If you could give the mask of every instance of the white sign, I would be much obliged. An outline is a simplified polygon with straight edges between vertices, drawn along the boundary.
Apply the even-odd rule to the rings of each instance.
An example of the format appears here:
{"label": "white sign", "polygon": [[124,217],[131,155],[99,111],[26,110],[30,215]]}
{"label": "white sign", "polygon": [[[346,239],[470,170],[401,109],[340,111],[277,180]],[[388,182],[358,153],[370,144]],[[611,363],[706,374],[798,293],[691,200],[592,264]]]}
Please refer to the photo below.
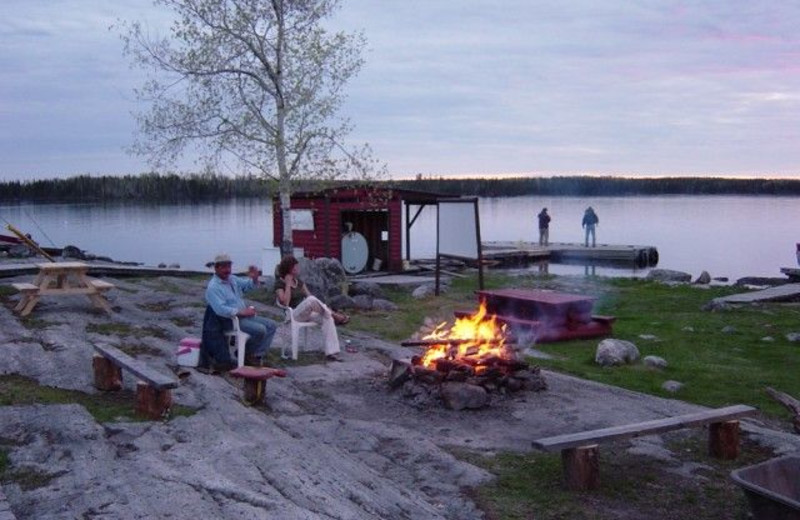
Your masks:
{"label": "white sign", "polygon": [[292,230],[309,231],[313,231],[314,227],[313,210],[307,209],[292,209],[290,210]]}

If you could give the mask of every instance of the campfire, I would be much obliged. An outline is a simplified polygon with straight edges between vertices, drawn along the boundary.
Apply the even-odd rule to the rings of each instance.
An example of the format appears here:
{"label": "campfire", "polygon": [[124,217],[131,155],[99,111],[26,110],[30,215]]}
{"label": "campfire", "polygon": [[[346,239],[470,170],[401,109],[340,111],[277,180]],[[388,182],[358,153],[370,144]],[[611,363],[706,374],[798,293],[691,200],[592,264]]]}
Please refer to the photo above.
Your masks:
{"label": "campfire", "polygon": [[402,386],[404,395],[424,404],[427,400],[440,398],[446,406],[453,409],[478,408],[488,404],[490,391],[502,394],[524,390],[543,390],[547,386],[538,368],[518,359],[513,347],[515,343],[508,333],[506,325],[499,323],[493,315],[487,315],[485,302],[481,302],[478,311],[472,315],[456,319],[453,325],[449,327],[447,322],[441,323],[420,340],[405,341],[401,345],[424,347],[424,353],[411,357],[411,363],[394,360],[390,376],[390,386],[394,388]]}

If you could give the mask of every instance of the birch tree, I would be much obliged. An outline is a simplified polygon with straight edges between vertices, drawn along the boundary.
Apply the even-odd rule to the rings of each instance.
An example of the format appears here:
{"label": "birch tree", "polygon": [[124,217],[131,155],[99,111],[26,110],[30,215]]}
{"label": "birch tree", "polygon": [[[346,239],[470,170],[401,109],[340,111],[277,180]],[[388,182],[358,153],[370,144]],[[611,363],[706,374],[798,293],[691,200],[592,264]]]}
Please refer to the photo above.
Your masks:
{"label": "birch tree", "polygon": [[322,25],[338,8],[339,0],[154,0],[155,5],[170,9],[175,17],[167,36],[151,36],[141,22],[125,23],[122,36],[126,55],[147,73],[147,80],[135,95],[147,108],[136,114],[139,130],[132,152],[147,156],[156,170],[173,165],[186,154],[198,158],[206,169],[217,169],[233,160],[239,173],[257,173],[277,182],[283,228],[280,248],[285,255],[292,253],[292,232],[289,201],[297,180],[330,180],[346,178],[374,178],[384,170],[373,158],[369,146],[348,147],[344,140],[351,130],[350,122],[339,114],[344,98],[344,86],[360,70],[365,39],[361,33],[330,32]]}

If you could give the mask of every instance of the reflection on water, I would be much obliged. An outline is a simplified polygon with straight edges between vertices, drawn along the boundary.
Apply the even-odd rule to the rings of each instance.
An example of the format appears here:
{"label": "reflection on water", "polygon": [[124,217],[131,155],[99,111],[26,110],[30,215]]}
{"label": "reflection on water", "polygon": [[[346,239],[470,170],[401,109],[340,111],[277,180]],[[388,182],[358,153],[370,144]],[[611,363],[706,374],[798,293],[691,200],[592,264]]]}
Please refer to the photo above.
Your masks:
{"label": "reflection on water", "polygon": [[[795,197],[708,196],[580,198],[579,197],[511,197],[480,199],[481,235],[483,240],[536,242],[538,238],[536,215],[545,206],[552,218],[550,225],[550,242],[583,242],[581,221],[585,207],[592,205],[600,220],[597,230],[597,243],[657,246],[660,256],[658,267],[687,271],[696,276],[705,269],[713,276],[725,276],[734,279],[743,276],[781,276],[778,268],[796,265],[795,245],[800,239],[797,224],[800,220],[800,199]],[[0,216],[33,236],[45,245],[50,245],[36,225],[58,246],[74,244],[95,254],[150,264],[179,263],[185,267],[200,268],[219,251],[226,251],[233,255],[237,264],[260,263],[262,248],[272,246],[272,217],[270,201],[243,200],[214,203],[169,205],[105,204],[0,205]],[[432,258],[435,253],[435,207],[424,208],[412,229],[411,251],[414,258]],[[547,268],[551,274],[585,274],[587,270],[583,265],[550,264]],[[646,274],[647,270],[619,269],[592,265],[595,274],[637,275]]]}

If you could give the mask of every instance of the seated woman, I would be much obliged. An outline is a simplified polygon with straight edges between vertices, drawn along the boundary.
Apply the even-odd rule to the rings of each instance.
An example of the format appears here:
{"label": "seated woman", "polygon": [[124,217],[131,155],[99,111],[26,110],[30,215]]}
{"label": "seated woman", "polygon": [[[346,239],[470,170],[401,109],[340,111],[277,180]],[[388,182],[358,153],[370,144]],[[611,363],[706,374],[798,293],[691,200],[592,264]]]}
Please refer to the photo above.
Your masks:
{"label": "seated woman", "polygon": [[321,327],[324,337],[326,358],[330,361],[343,361],[339,356],[340,346],[335,326],[337,324],[346,324],[349,320],[349,316],[333,311],[310,293],[305,283],[298,278],[299,270],[299,261],[294,257],[290,255],[284,257],[277,266],[275,290],[277,298],[280,304],[294,309],[294,318],[299,321],[314,321],[321,323]]}

